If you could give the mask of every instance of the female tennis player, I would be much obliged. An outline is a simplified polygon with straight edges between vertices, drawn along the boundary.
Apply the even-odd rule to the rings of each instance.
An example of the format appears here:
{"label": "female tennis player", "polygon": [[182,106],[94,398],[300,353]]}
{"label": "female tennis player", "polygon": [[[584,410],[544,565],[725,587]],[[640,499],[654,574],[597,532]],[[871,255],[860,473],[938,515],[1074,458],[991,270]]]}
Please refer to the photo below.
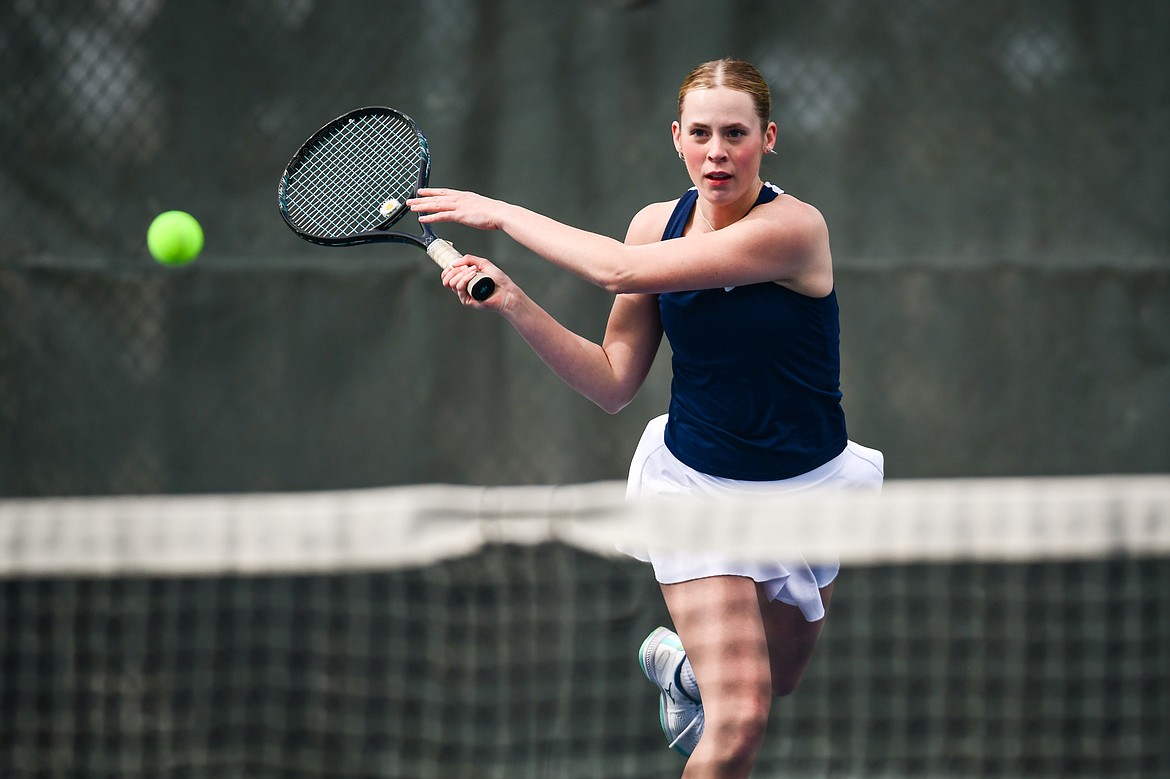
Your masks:
{"label": "female tennis player", "polygon": [[[426,189],[409,203],[425,222],[451,222],[503,232],[544,259],[616,295],[602,343],[592,343],[561,326],[490,261],[472,255],[443,273],[443,281],[467,306],[494,311],[504,317],[562,380],[612,414],[625,406],[643,383],[665,331],[674,355],[669,413],[650,422],[633,456],[628,495],[779,493],[820,488],[879,488],[883,477],[882,454],[848,441],[839,388],[839,321],[827,227],[818,210],[762,180],[759,169],[778,138],[766,82],[752,64],[730,59],[704,63],[686,77],[679,92],[679,119],[672,123],[673,142],[694,186],[676,200],[648,205],[632,219],[624,243],[568,226],[524,208],[460,190]],[[688,757],[683,777],[748,777],[763,741],[772,699],[795,690],[822,630],[838,567],[788,560],[759,563],[651,550],[640,556],[652,563],[675,629],[657,628],[643,642],[639,658],[646,676],[659,688],[661,724],[671,746]],[[484,302],[472,301],[466,286],[478,271],[495,278],[498,292]]]}

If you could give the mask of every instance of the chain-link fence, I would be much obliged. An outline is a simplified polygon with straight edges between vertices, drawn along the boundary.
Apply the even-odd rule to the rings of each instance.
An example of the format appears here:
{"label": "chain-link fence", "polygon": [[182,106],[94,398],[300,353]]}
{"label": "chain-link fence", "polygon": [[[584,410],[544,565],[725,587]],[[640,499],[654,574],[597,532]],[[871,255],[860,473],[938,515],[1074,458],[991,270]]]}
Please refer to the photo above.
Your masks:
{"label": "chain-link fence", "polygon": [[[388,103],[416,117],[431,138],[436,183],[473,188],[619,238],[641,204],[674,197],[689,185],[668,141],[678,82],[699,61],[730,54],[755,60],[775,89],[780,155],[767,161],[767,177],[823,210],[830,225],[843,315],[844,385],[852,436],[886,451],[892,476],[1170,470],[1170,131],[1170,6],[1152,0],[965,3],[957,0],[708,3],[603,0],[561,5],[530,0],[375,3],[274,0],[215,2],[17,0],[0,7],[0,437],[0,495],[320,488],[433,481],[496,483],[576,481],[620,477],[645,419],[665,409],[669,369],[665,353],[632,408],[610,418],[559,384],[501,321],[462,310],[438,285],[432,268],[409,248],[324,249],[298,241],[276,216],[275,182],[288,157],[311,130],[356,105]],[[462,249],[492,256],[568,326],[597,339],[608,311],[607,295],[547,267],[498,236],[455,230],[448,233]],[[185,270],[158,268],[145,253],[144,230],[154,214],[175,207],[193,212],[207,231],[205,255]]]}

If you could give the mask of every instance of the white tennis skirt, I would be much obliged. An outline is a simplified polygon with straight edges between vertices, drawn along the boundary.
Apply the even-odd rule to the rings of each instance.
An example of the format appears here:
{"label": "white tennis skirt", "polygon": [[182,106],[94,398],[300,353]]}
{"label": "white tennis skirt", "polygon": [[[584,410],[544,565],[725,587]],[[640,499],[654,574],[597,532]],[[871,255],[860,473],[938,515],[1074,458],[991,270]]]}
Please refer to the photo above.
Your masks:
{"label": "white tennis skirt", "polygon": [[[882,453],[850,441],[842,453],[824,465],[799,476],[775,481],[748,481],[715,477],[693,469],[675,458],[663,442],[667,415],[662,415],[649,422],[634,454],[627,484],[627,498],[692,494],[713,497],[741,494],[783,494],[815,489],[880,489],[884,478],[884,457]],[[716,553],[685,553],[657,550],[625,550],[631,556],[652,564],[658,582],[668,584],[721,575],[744,576],[764,584],[768,598],[797,606],[808,621],[818,621],[825,613],[819,590],[833,581],[839,570],[839,562],[811,564],[803,559],[751,561],[729,559]]]}

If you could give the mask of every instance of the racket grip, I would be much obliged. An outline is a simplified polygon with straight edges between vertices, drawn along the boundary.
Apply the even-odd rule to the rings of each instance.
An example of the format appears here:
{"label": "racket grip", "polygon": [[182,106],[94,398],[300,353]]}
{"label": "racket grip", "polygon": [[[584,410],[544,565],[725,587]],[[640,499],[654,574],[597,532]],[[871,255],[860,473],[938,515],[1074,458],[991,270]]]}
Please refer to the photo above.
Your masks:
{"label": "racket grip", "polygon": [[[426,251],[437,264],[445,271],[453,263],[464,256],[448,242],[442,239],[436,238],[427,246]],[[495,287],[495,283],[490,277],[482,273],[478,273],[467,286],[472,298],[479,301],[485,300],[493,294]]]}

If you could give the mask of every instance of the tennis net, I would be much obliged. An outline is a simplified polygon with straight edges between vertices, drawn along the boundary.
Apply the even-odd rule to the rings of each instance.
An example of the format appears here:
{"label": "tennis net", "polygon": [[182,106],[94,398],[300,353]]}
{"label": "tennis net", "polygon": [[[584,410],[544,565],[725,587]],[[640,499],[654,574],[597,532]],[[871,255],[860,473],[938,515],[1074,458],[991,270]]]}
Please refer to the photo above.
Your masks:
{"label": "tennis net", "polygon": [[4,777],[667,777],[682,769],[659,732],[656,696],[637,668],[636,650],[647,631],[669,620],[649,568],[615,551],[647,544],[722,550],[737,556],[840,556],[843,566],[822,641],[798,693],[776,703],[755,777],[1170,776],[1170,476],[891,481],[881,495],[848,494],[725,501],[625,501],[620,483],[490,488],[438,485],[322,493],[3,500],[0,507],[0,771]]}

